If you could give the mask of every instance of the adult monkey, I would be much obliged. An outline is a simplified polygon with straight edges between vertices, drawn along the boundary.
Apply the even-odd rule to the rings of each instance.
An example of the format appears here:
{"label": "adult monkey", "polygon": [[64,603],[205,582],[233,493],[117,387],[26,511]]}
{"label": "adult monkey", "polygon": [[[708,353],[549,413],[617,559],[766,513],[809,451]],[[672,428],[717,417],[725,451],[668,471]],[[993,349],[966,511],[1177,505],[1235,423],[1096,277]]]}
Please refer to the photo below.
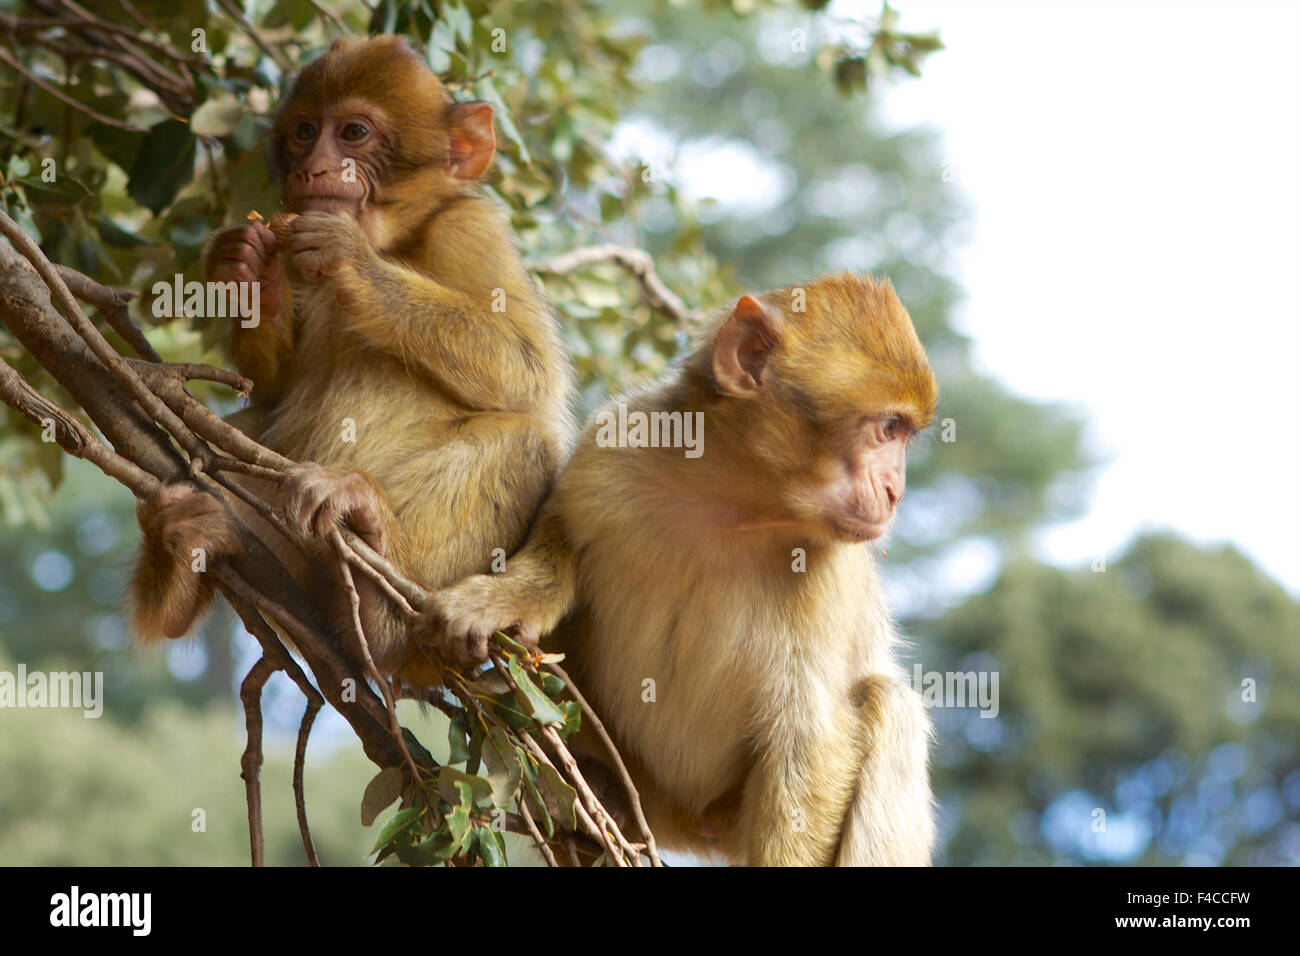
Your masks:
{"label": "adult monkey", "polygon": [[[473,576],[438,593],[433,604],[453,632],[477,641],[502,628],[531,643],[549,632],[617,744],[641,795],[649,823],[660,843],[755,865],[929,864],[934,837],[927,759],[930,725],[919,694],[907,684],[869,541],[883,536],[904,491],[907,441],[933,417],[938,389],[911,322],[889,284],[846,274],[738,300],[672,377],[624,399],[617,421],[664,421],[663,414],[703,413],[704,441],[698,458],[673,447],[610,447],[610,419],[597,413],[548,498],[528,541],[503,574]],[[582,733],[573,741],[589,762],[607,759],[605,749]]]}
{"label": "adult monkey", "polygon": [[[558,324],[521,261],[504,215],[474,190],[496,153],[490,105],[455,102],[425,63],[398,37],[342,39],[302,71],[276,118],[271,139],[286,216],[272,217],[280,237],[262,222],[249,222],[217,233],[204,259],[206,281],[261,282],[261,322],[253,329],[232,321],[232,352],[239,370],[254,381],[253,404],[234,418],[239,427],[271,448],[305,464],[292,472],[280,488],[250,480],[256,490],[283,504],[292,524],[328,557],[327,535],[343,520],[407,575],[431,590],[488,567],[495,548],[510,554],[521,541],[569,446],[571,372]],[[211,600],[211,582],[191,570],[193,548],[215,557],[239,547],[236,526],[218,500],[183,483],[166,487],[137,510],[146,537],[131,586],[136,629],[146,638],[184,636]],[[374,582],[358,575],[363,620],[379,669],[414,687],[435,684],[440,674],[425,642],[459,664],[484,657],[486,645],[449,644],[436,632],[414,639]],[[279,535],[241,506],[240,513],[319,601],[332,601],[341,632],[348,616],[340,588]]]}

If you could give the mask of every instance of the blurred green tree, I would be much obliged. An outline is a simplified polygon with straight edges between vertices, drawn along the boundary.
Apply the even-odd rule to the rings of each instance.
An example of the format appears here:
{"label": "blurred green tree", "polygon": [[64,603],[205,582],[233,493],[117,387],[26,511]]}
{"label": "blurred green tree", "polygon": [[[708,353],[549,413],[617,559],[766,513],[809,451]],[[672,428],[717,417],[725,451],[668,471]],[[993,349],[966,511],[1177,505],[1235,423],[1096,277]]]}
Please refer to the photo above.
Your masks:
{"label": "blurred green tree", "polygon": [[1011,563],[988,593],[972,597],[917,635],[917,665],[924,671],[999,673],[999,715],[989,720],[970,707],[934,710],[938,730],[937,783],[943,804],[948,862],[986,864],[1113,863],[1295,865],[1300,857],[1300,605],[1234,548],[1205,551],[1170,535],[1139,537],[1116,562],[1066,571],[1023,560]]}

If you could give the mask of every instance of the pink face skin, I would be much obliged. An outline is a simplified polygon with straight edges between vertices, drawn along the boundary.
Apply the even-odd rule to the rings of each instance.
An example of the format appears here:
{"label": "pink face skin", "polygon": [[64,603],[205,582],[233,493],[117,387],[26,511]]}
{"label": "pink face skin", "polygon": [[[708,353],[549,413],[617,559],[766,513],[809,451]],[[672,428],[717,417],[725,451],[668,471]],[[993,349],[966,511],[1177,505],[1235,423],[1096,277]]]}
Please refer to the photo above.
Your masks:
{"label": "pink face skin", "polygon": [[318,211],[359,216],[364,207],[375,202],[376,165],[384,149],[381,133],[385,121],[361,102],[344,102],[324,115],[291,117],[287,125],[286,148],[292,158],[292,168],[285,183],[286,206],[294,212]]}
{"label": "pink face skin", "polygon": [[899,415],[884,415],[865,418],[851,448],[838,462],[834,475],[817,496],[825,519],[836,535],[847,541],[858,542],[878,539],[885,533],[905,490],[906,478],[906,449],[912,430],[905,418]]}

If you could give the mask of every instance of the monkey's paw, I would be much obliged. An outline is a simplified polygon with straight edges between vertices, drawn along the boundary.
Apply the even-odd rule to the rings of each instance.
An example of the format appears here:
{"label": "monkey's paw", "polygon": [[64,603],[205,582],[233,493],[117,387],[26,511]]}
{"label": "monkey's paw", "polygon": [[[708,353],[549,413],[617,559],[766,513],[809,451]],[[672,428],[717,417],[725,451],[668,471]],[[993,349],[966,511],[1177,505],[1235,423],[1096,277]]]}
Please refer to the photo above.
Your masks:
{"label": "monkey's paw", "polygon": [[349,215],[312,211],[301,214],[287,225],[289,245],[293,255],[293,262],[303,276],[312,281],[343,278],[345,273],[375,256],[372,245],[357,221]]}
{"label": "monkey's paw", "polygon": [[445,653],[460,662],[481,663],[487,659],[489,638],[501,630],[530,649],[536,649],[540,635],[536,628],[529,625],[517,610],[498,597],[500,583],[491,575],[475,575],[437,592],[431,600],[429,611],[438,628]]}
{"label": "monkey's paw", "polygon": [[347,524],[371,547],[380,554],[384,553],[386,530],[382,505],[375,487],[366,476],[358,472],[327,468],[313,463],[296,465],[282,480],[281,487],[285,495],[284,509],[290,525],[303,537],[325,538],[343,523]]}
{"label": "monkey's paw", "polygon": [[217,498],[199,490],[192,485],[183,483],[164,486],[148,499],[137,505],[137,519],[146,537],[161,543],[166,552],[179,560],[189,563],[201,553],[207,557],[218,557],[235,553],[240,547],[238,527],[231,515]]}

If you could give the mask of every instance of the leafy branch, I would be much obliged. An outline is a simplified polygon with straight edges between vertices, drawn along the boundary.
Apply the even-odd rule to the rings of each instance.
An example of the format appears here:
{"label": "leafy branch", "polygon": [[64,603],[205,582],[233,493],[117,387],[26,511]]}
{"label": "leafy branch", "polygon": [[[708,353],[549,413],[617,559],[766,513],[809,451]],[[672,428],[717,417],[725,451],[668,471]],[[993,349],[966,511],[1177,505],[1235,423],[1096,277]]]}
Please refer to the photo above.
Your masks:
{"label": "leafy branch", "polygon": [[[640,842],[631,842],[588,784],[565,742],[590,711],[554,656],[532,653],[500,633],[492,645],[492,669],[465,674],[438,660],[447,686],[435,702],[451,716],[452,760],[441,766],[398,721],[393,690],[375,667],[359,612],[354,571],[375,579],[411,625],[418,624],[431,595],[403,576],[349,530],[332,534],[339,586],[349,595],[355,647],[342,649],[328,639],[328,625],[272,553],[242,526],[243,552],[211,562],[209,572],[264,652],[240,687],[248,734],[243,766],[254,865],[263,863],[260,786],[262,688],[275,670],[284,670],[308,700],[295,757],[293,792],[308,860],[315,861],[302,785],[306,741],[315,716],[326,699],[347,719],[380,773],[367,789],[362,818],[368,823],[400,797],[402,806],[376,843],[377,861],[394,854],[404,863],[504,864],[503,830],[530,834],[551,863],[558,849],[573,857],[624,866],[660,863],[629,777],[622,775],[642,833]],[[294,463],[247,437],[200,404],[185,388],[189,380],[208,379],[247,393],[250,382],[220,368],[123,357],[84,312],[72,288],[112,310],[125,296],[65,267],[55,267],[14,220],[0,210],[0,231],[9,243],[0,247],[0,317],[15,337],[74,398],[108,441],[37,390],[0,358],[0,399],[50,434],[68,454],[90,461],[144,501],[166,482],[189,481],[230,507],[235,494],[308,555],[308,546],[270,504],[232,479],[231,474],[248,474],[279,482]],[[280,638],[289,637],[311,674],[299,666]],[[122,336],[129,341],[144,339],[137,329]]]}

